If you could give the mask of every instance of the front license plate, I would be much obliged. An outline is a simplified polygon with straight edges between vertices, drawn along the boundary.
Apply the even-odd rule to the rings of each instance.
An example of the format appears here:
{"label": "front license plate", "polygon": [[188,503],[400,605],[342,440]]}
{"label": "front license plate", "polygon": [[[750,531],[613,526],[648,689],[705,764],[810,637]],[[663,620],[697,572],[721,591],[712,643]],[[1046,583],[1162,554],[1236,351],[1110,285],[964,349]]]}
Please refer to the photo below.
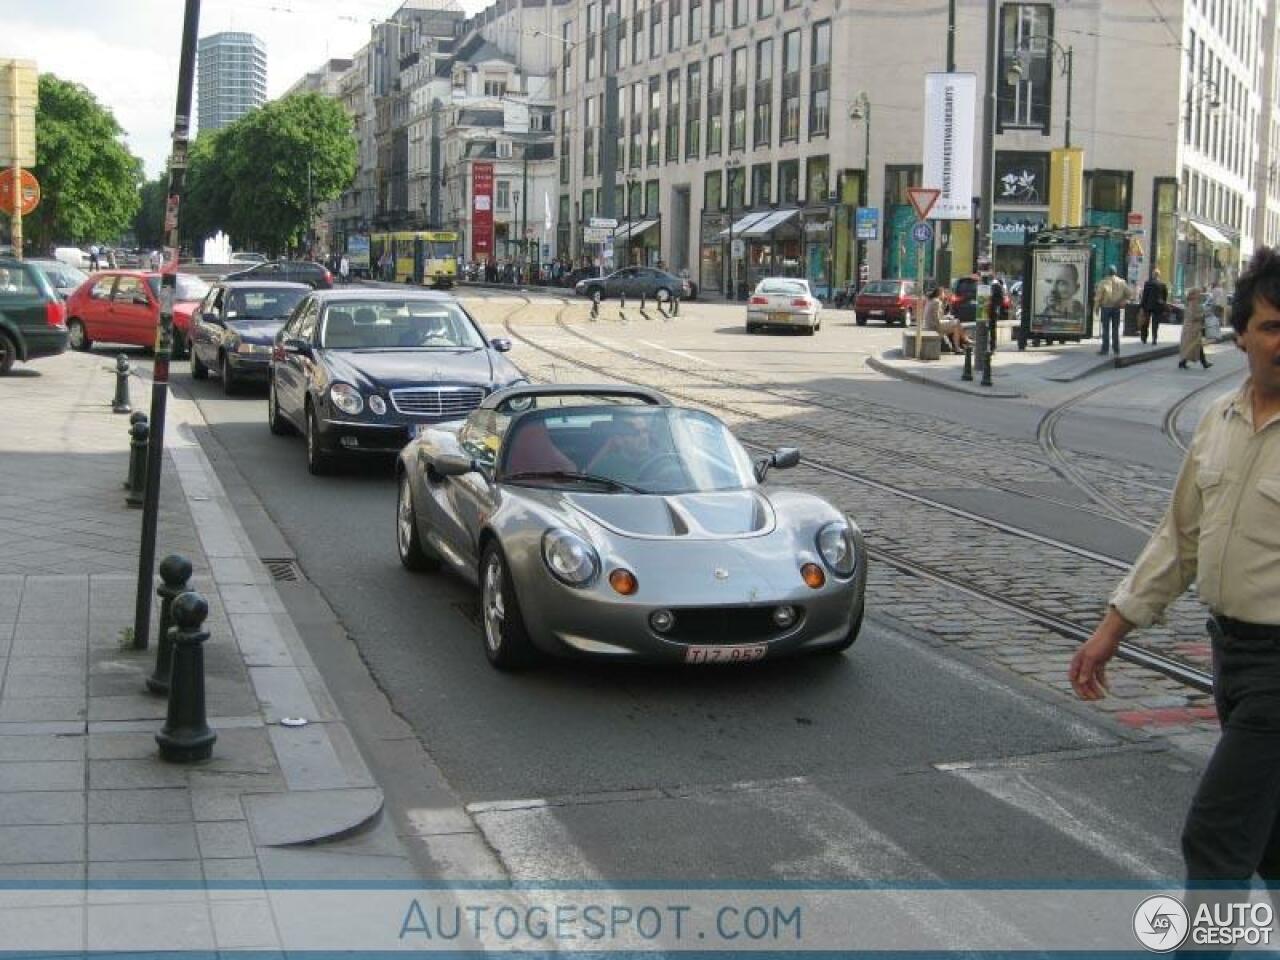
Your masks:
{"label": "front license plate", "polygon": [[767,652],[767,643],[745,645],[725,646],[690,647],[686,652],[685,663],[702,664],[744,662],[755,661],[764,658]]}
{"label": "front license plate", "polygon": [[408,428],[410,439],[414,439],[419,437],[433,426],[432,424],[411,424]]}

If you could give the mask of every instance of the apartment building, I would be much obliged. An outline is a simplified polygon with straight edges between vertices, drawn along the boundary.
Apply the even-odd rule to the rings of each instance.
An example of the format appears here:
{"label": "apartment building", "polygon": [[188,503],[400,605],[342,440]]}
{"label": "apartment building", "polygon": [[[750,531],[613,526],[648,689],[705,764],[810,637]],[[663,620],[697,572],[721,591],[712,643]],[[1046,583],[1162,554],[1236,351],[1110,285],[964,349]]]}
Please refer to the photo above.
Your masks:
{"label": "apartment building", "polygon": [[253,34],[237,32],[222,32],[200,38],[197,44],[198,130],[202,132],[218,129],[231,123],[251,110],[265,103],[267,98],[267,55],[264,43]]}

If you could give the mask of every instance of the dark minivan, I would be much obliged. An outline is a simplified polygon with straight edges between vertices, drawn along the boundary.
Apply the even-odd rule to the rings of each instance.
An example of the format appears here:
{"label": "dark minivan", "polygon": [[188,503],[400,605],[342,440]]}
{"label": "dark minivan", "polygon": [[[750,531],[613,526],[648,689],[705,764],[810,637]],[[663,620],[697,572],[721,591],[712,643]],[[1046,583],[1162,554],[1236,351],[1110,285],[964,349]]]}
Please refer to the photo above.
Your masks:
{"label": "dark minivan", "polygon": [[0,258],[0,375],[7,374],[16,361],[29,362],[38,358],[60,354],[68,348],[68,334],[65,305],[42,271],[34,266],[12,258]]}

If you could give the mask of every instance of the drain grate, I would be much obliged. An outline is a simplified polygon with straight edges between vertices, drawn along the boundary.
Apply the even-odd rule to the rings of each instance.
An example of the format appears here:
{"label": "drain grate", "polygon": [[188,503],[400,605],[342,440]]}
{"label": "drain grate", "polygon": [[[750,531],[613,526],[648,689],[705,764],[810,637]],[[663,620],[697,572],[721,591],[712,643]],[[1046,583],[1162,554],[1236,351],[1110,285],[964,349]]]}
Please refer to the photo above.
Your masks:
{"label": "drain grate", "polygon": [[277,582],[298,582],[301,578],[301,573],[294,558],[263,558],[262,562],[269,572],[273,580]]}

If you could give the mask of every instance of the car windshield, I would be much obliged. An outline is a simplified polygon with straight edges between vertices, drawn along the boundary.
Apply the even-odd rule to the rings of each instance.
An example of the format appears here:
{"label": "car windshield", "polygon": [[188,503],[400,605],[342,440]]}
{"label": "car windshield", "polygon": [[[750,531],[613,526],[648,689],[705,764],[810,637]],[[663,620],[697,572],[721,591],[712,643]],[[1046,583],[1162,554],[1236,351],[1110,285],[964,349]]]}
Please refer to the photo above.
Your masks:
{"label": "car windshield", "polygon": [[[175,301],[198,301],[203,299],[209,290],[209,285],[199,278],[191,275],[178,273],[176,278]],[[147,278],[147,283],[157,300],[160,296],[161,284],[161,277],[153,275]]]}
{"label": "car windshield", "polygon": [[865,286],[863,293],[870,295],[898,295],[900,284],[894,281],[872,281]]}
{"label": "car windshield", "polygon": [[677,408],[618,404],[605,406],[540,410],[523,416],[513,424],[502,446],[504,482],[561,488],[590,488],[595,492],[662,494],[679,494],[742,489],[756,485],[752,461],[728,429],[716,418],[700,411]]}
{"label": "car windshield", "polygon": [[228,321],[277,320],[286,318],[292,311],[298,302],[308,291],[304,289],[233,289],[228,292],[225,316]]}
{"label": "car windshield", "polygon": [[760,281],[755,292],[766,294],[808,295],[810,291],[804,281],[785,279],[767,279]]}
{"label": "car windshield", "polygon": [[330,349],[363,350],[411,349],[481,349],[485,342],[468,316],[455,303],[388,298],[384,299],[336,302],[328,306],[324,313],[321,346]]}
{"label": "car windshield", "polygon": [[42,263],[38,265],[52,284],[56,287],[65,288],[72,288],[77,287],[87,279],[88,275],[82,271],[68,265],[55,262]]}

